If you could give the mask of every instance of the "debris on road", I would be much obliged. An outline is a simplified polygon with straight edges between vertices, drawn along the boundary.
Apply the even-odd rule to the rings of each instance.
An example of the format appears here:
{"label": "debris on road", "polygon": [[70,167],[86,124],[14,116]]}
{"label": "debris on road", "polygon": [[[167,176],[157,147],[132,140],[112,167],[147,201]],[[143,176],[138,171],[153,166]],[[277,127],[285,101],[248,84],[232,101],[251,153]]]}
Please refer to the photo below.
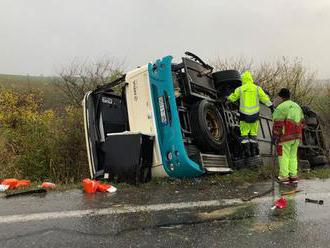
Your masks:
{"label": "debris on road", "polygon": [[287,202],[286,198],[282,197],[281,198],[275,201],[274,204],[274,205],[271,209],[273,210],[277,208],[282,209],[286,207],[287,203]]}
{"label": "debris on road", "polygon": [[319,205],[323,205],[324,203],[324,201],[322,200],[315,200],[307,198],[305,198],[305,202],[319,204]]}
{"label": "debris on road", "polygon": [[117,188],[109,184],[105,184],[100,182],[96,180],[92,180],[87,178],[83,180],[83,187],[85,192],[88,193],[94,193],[97,191],[102,192],[106,192],[113,193],[117,191]]}
{"label": "debris on road", "polygon": [[299,189],[295,189],[287,192],[283,192],[282,191],[281,196],[287,195],[290,195],[303,191]]}
{"label": "debris on road", "polygon": [[254,195],[247,197],[242,198],[242,201],[250,201],[256,198],[264,196],[272,192],[273,192],[273,188],[270,189],[260,193],[256,192],[254,192]]}
{"label": "debris on road", "polygon": [[5,197],[7,198],[16,196],[20,196],[31,195],[36,194],[47,193],[47,190],[45,189],[27,189],[29,190],[18,191],[10,192],[6,192],[6,196]]}

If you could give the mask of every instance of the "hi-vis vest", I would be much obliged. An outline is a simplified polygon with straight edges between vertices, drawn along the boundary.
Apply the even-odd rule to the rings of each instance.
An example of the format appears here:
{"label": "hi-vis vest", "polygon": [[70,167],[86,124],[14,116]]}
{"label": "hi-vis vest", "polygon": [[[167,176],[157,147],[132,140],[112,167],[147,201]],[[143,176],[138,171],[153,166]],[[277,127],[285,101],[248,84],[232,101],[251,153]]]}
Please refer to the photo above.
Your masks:
{"label": "hi-vis vest", "polygon": [[260,101],[267,106],[270,107],[272,104],[269,98],[265,93],[262,88],[254,84],[252,76],[250,72],[246,70],[246,72],[242,74],[242,86],[238,87],[228,98],[229,101],[234,102],[240,99],[240,109],[239,109],[242,114],[249,115],[253,115],[258,114],[260,109],[260,105],[259,103]]}
{"label": "hi-vis vest", "polygon": [[277,138],[280,143],[293,140],[302,140],[302,132],[304,124],[304,117],[303,112],[299,105],[291,100],[288,100],[278,105],[273,114],[274,123],[273,124],[273,136]]}

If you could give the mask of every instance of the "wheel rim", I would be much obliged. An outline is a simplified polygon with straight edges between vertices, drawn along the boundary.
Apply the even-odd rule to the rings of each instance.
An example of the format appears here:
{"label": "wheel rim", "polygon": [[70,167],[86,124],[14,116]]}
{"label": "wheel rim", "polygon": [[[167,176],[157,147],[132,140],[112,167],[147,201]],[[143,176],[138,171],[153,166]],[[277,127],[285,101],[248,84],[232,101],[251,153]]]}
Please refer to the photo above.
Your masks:
{"label": "wheel rim", "polygon": [[222,136],[223,133],[220,121],[217,115],[214,111],[208,111],[206,115],[206,121],[209,133],[210,133],[212,137],[216,140],[220,140]]}

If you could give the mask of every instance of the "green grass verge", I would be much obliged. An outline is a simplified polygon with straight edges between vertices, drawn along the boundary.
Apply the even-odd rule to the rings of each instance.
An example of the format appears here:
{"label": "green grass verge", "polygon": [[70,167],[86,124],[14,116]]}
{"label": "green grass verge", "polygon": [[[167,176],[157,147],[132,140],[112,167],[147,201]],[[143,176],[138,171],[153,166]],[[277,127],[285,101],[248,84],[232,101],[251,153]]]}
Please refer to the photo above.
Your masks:
{"label": "green grass verge", "polygon": [[[271,165],[265,166],[257,169],[242,169],[225,175],[217,174],[210,175],[206,175],[200,178],[192,179],[185,179],[163,178],[154,178],[151,182],[146,184],[142,184],[141,187],[148,189],[149,188],[158,186],[179,185],[187,185],[185,186],[194,185],[197,183],[202,184],[208,184],[212,185],[217,184],[230,184],[236,186],[242,185],[247,183],[252,184],[273,179],[272,178],[273,170]],[[322,179],[326,179],[330,178],[330,168],[318,168],[308,171],[303,171],[299,172],[300,179],[315,179],[317,178]],[[279,174],[278,173],[278,168],[275,169],[275,175]],[[122,184],[126,187],[130,187],[130,185]]]}
{"label": "green grass verge", "polygon": [[316,169],[308,171],[304,171],[300,173],[301,178],[308,179],[318,178],[321,179],[326,179],[330,178],[330,168],[316,168]]}

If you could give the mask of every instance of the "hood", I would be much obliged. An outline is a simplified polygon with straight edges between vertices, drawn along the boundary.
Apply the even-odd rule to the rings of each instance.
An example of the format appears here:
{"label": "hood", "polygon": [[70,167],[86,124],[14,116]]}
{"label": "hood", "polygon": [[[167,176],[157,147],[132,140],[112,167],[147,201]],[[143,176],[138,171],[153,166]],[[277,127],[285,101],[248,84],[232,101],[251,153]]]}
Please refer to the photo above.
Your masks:
{"label": "hood", "polygon": [[246,71],[241,75],[242,85],[247,84],[253,84],[254,82],[253,83],[253,78],[251,73],[250,71]]}

